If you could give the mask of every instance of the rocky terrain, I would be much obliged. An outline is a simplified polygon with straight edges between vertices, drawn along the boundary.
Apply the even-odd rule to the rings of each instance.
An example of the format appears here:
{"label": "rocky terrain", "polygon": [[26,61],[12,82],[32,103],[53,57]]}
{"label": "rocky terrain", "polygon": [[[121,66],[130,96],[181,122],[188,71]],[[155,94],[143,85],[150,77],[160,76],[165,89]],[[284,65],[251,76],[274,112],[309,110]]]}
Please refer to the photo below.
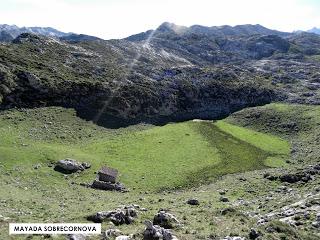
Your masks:
{"label": "rocky terrain", "polygon": [[143,120],[159,121],[164,119],[181,120],[196,118],[218,118],[245,107],[265,104],[273,101],[284,100],[294,102],[319,104],[319,78],[318,74],[320,49],[320,37],[310,33],[290,34],[267,29],[259,25],[247,25],[232,27],[211,27],[193,26],[188,28],[168,23],[164,23],[156,29],[120,40],[112,40],[106,41],[83,35],[52,38],[26,33],[21,34],[10,43],[1,43],[0,74],[2,81],[0,90],[1,108],[49,106],[55,105],[76,108],[84,118],[93,119],[98,116],[99,121],[103,122],[103,116],[107,114],[127,122],[135,122]]}
{"label": "rocky terrain", "polygon": [[[69,239],[187,239],[227,239],[231,240],[254,239],[319,239],[320,215],[319,189],[320,177],[319,156],[320,112],[320,35],[305,32],[287,33],[268,29],[259,25],[250,25],[211,27],[197,26],[186,27],[164,22],[157,29],[116,40],[103,40],[92,36],[60,33],[53,29],[19,28],[6,25],[0,25],[0,174],[0,238],[7,238],[7,223],[12,222],[102,222],[103,232],[102,236],[68,236]],[[94,187],[96,174],[105,164],[120,171],[121,191],[107,191],[110,187]],[[23,236],[17,239],[61,238],[54,236]]]}
{"label": "rocky terrain", "polygon": [[309,32],[317,34],[320,34],[320,29],[315,27],[307,31]]}
{"label": "rocky terrain", "polygon": [[42,35],[52,37],[63,37],[69,35],[69,33],[66,33],[62,32],[50,27],[44,27],[46,28],[40,27],[21,27],[21,28],[15,25],[1,24],[0,25],[0,41],[6,42],[10,42],[11,41],[19,35],[23,33],[30,33]]}

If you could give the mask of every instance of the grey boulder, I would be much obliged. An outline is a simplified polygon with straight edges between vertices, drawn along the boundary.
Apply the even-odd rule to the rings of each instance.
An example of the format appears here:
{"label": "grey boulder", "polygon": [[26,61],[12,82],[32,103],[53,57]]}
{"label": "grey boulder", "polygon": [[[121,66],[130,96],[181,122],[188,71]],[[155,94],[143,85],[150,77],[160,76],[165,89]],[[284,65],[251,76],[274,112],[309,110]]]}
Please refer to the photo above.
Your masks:
{"label": "grey boulder", "polygon": [[153,225],[151,221],[145,221],[146,228],[143,234],[143,239],[146,240],[176,240],[178,239],[174,236],[172,234],[169,229],[165,229],[157,225]]}
{"label": "grey boulder", "polygon": [[134,220],[137,216],[137,212],[135,208],[132,206],[125,206],[127,207],[117,209],[112,211],[107,211],[97,212],[96,214],[92,215],[87,218],[90,222],[91,221],[98,223],[101,223],[105,221],[110,221],[116,225],[130,224],[134,222]]}
{"label": "grey boulder", "polygon": [[86,169],[91,167],[89,163],[81,163],[75,160],[67,158],[68,159],[59,160],[56,164],[54,169],[57,171],[64,173],[72,173],[85,170]]}
{"label": "grey boulder", "polygon": [[175,216],[171,214],[166,212],[166,211],[161,210],[154,216],[153,223],[155,225],[159,225],[159,226],[167,229],[171,229],[179,226],[180,224],[180,223]]}

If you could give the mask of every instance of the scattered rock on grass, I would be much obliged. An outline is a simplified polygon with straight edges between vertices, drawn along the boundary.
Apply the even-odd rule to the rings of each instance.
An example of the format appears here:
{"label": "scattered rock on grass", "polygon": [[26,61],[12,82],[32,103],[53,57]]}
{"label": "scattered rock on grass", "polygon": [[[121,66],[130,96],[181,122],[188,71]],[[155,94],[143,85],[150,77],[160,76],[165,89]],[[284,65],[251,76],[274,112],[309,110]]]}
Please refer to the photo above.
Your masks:
{"label": "scattered rock on grass", "polygon": [[131,224],[137,216],[137,212],[135,208],[132,206],[125,206],[127,207],[117,209],[112,211],[106,211],[98,212],[95,214],[88,217],[86,218],[89,220],[97,223],[101,223],[108,220],[112,222],[116,225],[129,224]]}
{"label": "scattered rock on grass", "polygon": [[256,239],[260,236],[260,233],[256,230],[252,228],[251,229],[249,233],[249,239],[255,240]]}
{"label": "scattered rock on grass", "polygon": [[170,230],[163,228],[157,225],[153,225],[151,221],[145,221],[146,228],[143,234],[144,238],[142,239],[147,240],[161,240],[159,239],[166,240],[177,240],[177,238],[171,234]]}
{"label": "scattered rock on grass", "polygon": [[234,236],[230,237],[232,236],[228,236],[223,239],[224,240],[245,240],[245,238],[237,236]]}
{"label": "scattered rock on grass", "polygon": [[86,240],[87,239],[85,235],[77,234],[71,234],[73,235],[68,235],[67,239],[70,240]]}
{"label": "scattered rock on grass", "polygon": [[290,174],[286,174],[282,175],[279,177],[281,182],[295,183],[300,181],[304,182],[308,182],[308,181],[312,180],[312,178],[310,174],[303,172],[297,172],[299,173]]}
{"label": "scattered rock on grass", "polygon": [[0,222],[7,222],[11,220],[11,218],[2,216],[1,214],[0,217]]}
{"label": "scattered rock on grass", "polygon": [[221,196],[219,200],[222,202],[229,202],[229,199],[227,197]]}
{"label": "scattered rock on grass", "polygon": [[54,170],[55,170],[62,173],[68,174],[76,172],[86,170],[84,169],[90,168],[90,164],[88,163],[81,163],[75,160],[66,158],[68,159],[60,160],[58,161],[55,166]]}
{"label": "scattered rock on grass", "polygon": [[222,189],[224,190],[220,190],[218,191],[220,195],[225,195],[227,191],[226,189]]}
{"label": "scattered rock on grass", "polygon": [[36,170],[40,168],[41,166],[41,164],[37,164],[32,167]]}
{"label": "scattered rock on grass", "polygon": [[187,202],[187,204],[192,205],[199,205],[199,203],[200,205],[199,200],[195,199],[189,199]]}
{"label": "scattered rock on grass", "polygon": [[109,229],[105,231],[103,235],[104,240],[114,239],[113,238],[123,235],[122,234],[122,232],[118,229]]}
{"label": "scattered rock on grass", "polygon": [[320,230],[320,211],[318,214],[317,212],[316,219],[313,223],[312,221],[312,226],[316,228],[319,228]]}
{"label": "scattered rock on grass", "polygon": [[171,214],[166,212],[166,211],[161,210],[154,216],[153,223],[155,225],[159,225],[159,226],[167,229],[171,229],[179,226],[180,224],[180,223],[175,216]]}
{"label": "scattered rock on grass", "polygon": [[121,235],[122,236],[118,236],[114,239],[117,240],[130,240],[133,238],[131,236]]}
{"label": "scattered rock on grass", "polygon": [[226,215],[230,213],[235,213],[236,211],[236,209],[230,207],[228,208],[222,209],[221,212],[222,215]]}
{"label": "scattered rock on grass", "polygon": [[308,182],[312,180],[313,180],[315,175],[320,175],[320,166],[318,163],[317,165],[311,166],[308,167],[300,171],[293,173],[286,173],[278,176],[276,175],[272,175],[269,173],[264,174],[264,178],[265,178],[272,181],[279,180],[282,182],[293,183],[301,182],[304,183]]}
{"label": "scattered rock on grass", "polygon": [[263,177],[271,181],[274,181],[278,179],[278,176],[272,175],[269,173],[265,173]]}
{"label": "scattered rock on grass", "polygon": [[96,179],[92,184],[91,187],[95,189],[105,190],[112,191],[116,191],[125,192],[127,191],[125,187],[122,183],[116,182],[118,183],[114,183],[108,182],[100,181]]}

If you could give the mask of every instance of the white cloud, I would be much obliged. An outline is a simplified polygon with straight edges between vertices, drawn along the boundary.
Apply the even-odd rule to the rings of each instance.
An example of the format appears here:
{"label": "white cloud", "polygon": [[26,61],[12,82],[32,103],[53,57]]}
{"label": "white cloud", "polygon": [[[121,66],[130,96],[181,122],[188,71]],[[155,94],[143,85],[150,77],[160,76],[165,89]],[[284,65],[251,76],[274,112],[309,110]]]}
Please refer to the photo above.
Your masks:
{"label": "white cloud", "polygon": [[125,37],[129,35],[157,27],[161,23],[165,21],[173,22],[177,24],[186,25],[200,24],[209,26],[218,25],[233,25],[250,23],[254,25],[258,23],[268,27],[285,31],[290,31],[299,29],[306,30],[320,23],[319,9],[307,1],[297,0],[265,0],[263,1],[255,0],[164,0],[54,0],[43,1],[44,0],[1,0],[0,5],[0,23],[16,24],[19,26],[49,26],[54,27],[63,31],[89,34],[99,36],[107,39]]}

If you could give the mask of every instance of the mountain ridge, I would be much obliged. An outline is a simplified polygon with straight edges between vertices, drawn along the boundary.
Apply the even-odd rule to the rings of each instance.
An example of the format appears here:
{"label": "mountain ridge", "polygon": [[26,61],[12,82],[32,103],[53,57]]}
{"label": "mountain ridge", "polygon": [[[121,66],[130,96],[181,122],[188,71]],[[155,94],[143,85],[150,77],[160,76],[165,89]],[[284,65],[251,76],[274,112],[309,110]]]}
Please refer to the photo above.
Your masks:
{"label": "mountain ridge", "polygon": [[[283,32],[269,29],[259,24],[246,24],[233,26],[227,25],[217,26],[213,26],[209,27],[200,25],[193,25],[189,27],[177,25],[173,23],[165,22],[160,25],[154,30],[149,30],[145,32],[134,34],[125,38],[126,39],[132,39],[133,36],[145,33],[150,33],[154,31],[159,31],[165,28],[169,28],[184,29],[190,33],[194,33],[198,34],[203,33],[219,36],[226,35],[236,35],[240,33],[245,34],[273,34],[283,36],[291,33]],[[51,27],[19,27],[16,25],[0,24],[0,41],[4,41],[7,42],[12,40],[22,33],[30,33],[42,35],[55,38],[75,36],[87,36],[92,37],[91,40],[94,38],[102,39],[95,36],[84,34],[76,34],[71,32],[67,33],[56,29]],[[3,34],[6,37],[2,37]]]}
{"label": "mountain ridge", "polygon": [[66,33],[58,30],[51,27],[19,27],[15,25],[1,24],[0,25],[0,31],[3,35],[5,33],[9,36],[11,36],[11,40],[12,40],[22,33],[29,33],[38,34],[51,37],[57,37],[57,38],[69,35],[72,33]]}
{"label": "mountain ridge", "polygon": [[320,35],[320,28],[315,27],[307,31],[308,32],[318,34]]}
{"label": "mountain ridge", "polygon": [[[220,118],[245,107],[261,105],[275,101],[285,101],[310,104],[320,104],[317,68],[319,70],[320,36],[311,33],[291,34],[285,36],[258,34],[248,34],[248,26],[236,28],[238,34],[228,31],[223,35],[194,33],[185,28],[166,23],[160,26],[158,31],[147,32],[148,38],[144,35],[134,39],[105,40],[81,38],[75,41],[62,38],[56,39],[30,33],[21,34],[13,41],[6,44],[0,44],[0,109],[19,107],[60,106],[75,108],[84,119],[102,121],[105,114],[129,122],[168,120],[182,120],[196,118],[213,119]],[[249,26],[251,28],[266,31],[260,26]]]}
{"label": "mountain ridge", "polygon": [[51,27],[19,27],[15,25],[1,24],[0,25],[0,42],[8,42],[12,41],[20,35],[24,33],[27,33],[39,35],[60,39],[67,41],[89,41],[102,39],[97,37],[84,34],[77,34],[70,32],[69,33],[63,32]]}
{"label": "mountain ridge", "polygon": [[[173,23],[167,22],[163,22],[159,27],[154,30],[149,30],[145,32],[140,33],[129,36],[125,39],[132,41],[136,39],[143,40],[147,39],[150,34],[156,32],[169,32],[174,33],[178,35],[191,34],[200,34],[219,37],[223,36],[242,35],[252,35],[256,34],[275,35],[284,36],[289,35],[292,33],[283,32],[266,28],[259,24],[251,25],[253,24],[248,24],[232,26],[227,25],[217,26],[213,26],[209,27],[200,25],[193,25],[189,27],[177,25]],[[141,36],[145,36],[144,38]]]}

